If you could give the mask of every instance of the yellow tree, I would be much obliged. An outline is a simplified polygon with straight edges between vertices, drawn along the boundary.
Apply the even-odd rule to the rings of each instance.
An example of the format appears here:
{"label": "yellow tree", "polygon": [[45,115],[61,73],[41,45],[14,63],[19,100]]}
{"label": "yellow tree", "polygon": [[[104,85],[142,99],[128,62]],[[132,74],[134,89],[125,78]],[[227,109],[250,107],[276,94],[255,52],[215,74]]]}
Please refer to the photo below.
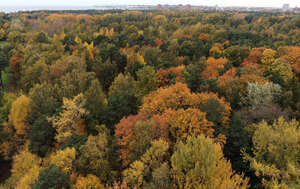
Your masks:
{"label": "yellow tree", "polygon": [[63,100],[63,104],[62,108],[65,109],[58,115],[60,116],[55,116],[48,119],[48,121],[52,122],[53,126],[56,130],[58,134],[54,138],[59,142],[64,142],[70,138],[73,134],[80,134],[83,132],[84,128],[84,123],[83,116],[87,114],[88,113],[84,108],[86,100],[83,94],[82,93],[72,98],[74,99],[68,99],[64,98]]}
{"label": "yellow tree", "polygon": [[255,131],[252,139],[253,143],[253,155],[251,155],[244,153],[244,158],[250,162],[250,166],[255,172],[256,176],[260,177],[265,188],[270,189],[288,189],[295,189],[299,188],[300,182],[299,178],[300,174],[300,166],[299,162],[300,148],[300,134],[299,123],[295,120],[290,121],[286,121],[281,117],[271,125],[264,121],[252,126]]}
{"label": "yellow tree", "polygon": [[16,131],[16,134],[19,135],[27,136],[28,132],[28,124],[26,120],[27,115],[30,110],[30,99],[24,95],[23,95],[19,97],[13,103],[10,112],[9,117],[9,121],[14,127]]}
{"label": "yellow tree", "polygon": [[132,163],[129,168],[128,168],[123,172],[124,180],[129,185],[133,188],[170,188],[169,184],[170,184],[169,170],[167,160],[169,159],[169,155],[168,151],[169,149],[169,145],[165,140],[159,139],[161,140],[156,140],[151,143],[151,147],[144,153],[140,159]]}
{"label": "yellow tree", "polygon": [[196,137],[188,137],[187,142],[180,142],[177,146],[175,151],[171,158],[172,171],[173,177],[175,180],[179,189],[197,189],[195,188],[204,189],[208,188],[211,189],[226,189],[230,188],[239,189],[244,189],[248,188],[248,179],[243,179],[243,177],[237,174],[232,170],[230,162],[225,159],[222,150],[221,146],[219,144],[215,144],[213,140],[202,135]]}
{"label": "yellow tree", "polygon": [[50,156],[50,161],[49,163],[54,165],[59,168],[64,172],[67,173],[71,173],[73,165],[73,161],[75,160],[76,156],[76,152],[75,148],[67,148],[63,150],[59,150]]}
{"label": "yellow tree", "polygon": [[261,59],[262,64],[266,65],[270,65],[271,64],[275,61],[276,51],[275,51],[271,49],[265,49],[263,53]]}
{"label": "yellow tree", "polygon": [[84,177],[85,176],[79,176],[76,181],[76,183],[73,187],[75,188],[73,189],[104,189],[104,187],[101,183],[100,179],[96,176],[91,174],[88,174],[88,175]]}
{"label": "yellow tree", "polygon": [[30,189],[35,183],[38,178],[39,175],[41,159],[37,156],[33,154],[26,150],[22,151],[13,157],[13,162],[11,172],[12,174],[10,178],[8,179],[6,187],[10,188],[25,189]]}
{"label": "yellow tree", "polygon": [[183,109],[175,110],[167,110],[163,115],[167,121],[172,137],[176,139],[176,140],[187,139],[188,136],[204,134],[206,136],[213,137],[214,130],[213,127],[213,123],[207,120],[206,117],[206,113],[201,112],[199,109],[191,108],[189,108],[185,110]]}

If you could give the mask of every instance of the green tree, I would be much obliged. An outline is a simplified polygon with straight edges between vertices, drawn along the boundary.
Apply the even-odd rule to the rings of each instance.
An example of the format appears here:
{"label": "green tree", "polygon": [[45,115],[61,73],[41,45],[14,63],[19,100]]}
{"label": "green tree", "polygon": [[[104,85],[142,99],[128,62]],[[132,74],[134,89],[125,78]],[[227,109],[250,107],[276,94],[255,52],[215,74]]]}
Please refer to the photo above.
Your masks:
{"label": "green tree", "polygon": [[235,66],[239,66],[243,61],[250,53],[250,51],[249,47],[243,46],[241,47],[237,45],[238,46],[232,46],[224,50],[224,54],[227,59]]}
{"label": "green tree", "polygon": [[110,154],[109,141],[108,137],[106,133],[100,133],[96,136],[94,136],[90,135],[85,145],[81,146],[79,152],[80,153],[79,157],[76,161],[76,166],[81,173],[88,174],[93,174],[97,176],[102,179],[101,180],[102,182],[107,183],[113,180],[114,176],[111,168],[110,161]]}
{"label": "green tree", "polygon": [[55,88],[50,84],[46,83],[41,83],[43,84],[38,84],[34,86],[34,87],[30,89],[29,96],[31,100],[30,103],[31,108],[29,113],[28,114],[28,120],[31,124],[32,123],[39,117],[44,115],[49,116],[53,116],[56,112],[59,107],[60,107],[61,103],[58,99],[59,97],[57,96]]}
{"label": "green tree", "polygon": [[130,75],[123,75],[122,73],[117,76],[112,84],[109,89],[108,105],[103,116],[103,120],[106,125],[110,128],[111,128],[120,121],[122,117],[131,115],[132,114],[136,114],[138,109],[138,104],[137,99],[135,95],[134,80]]}
{"label": "green tree", "polygon": [[0,87],[3,87],[2,78],[2,72],[4,71],[5,67],[7,67],[9,65],[9,61],[7,56],[0,48]]}
{"label": "green tree", "polygon": [[187,66],[186,67],[184,73],[184,77],[185,75],[186,82],[188,86],[191,90],[193,92],[199,92],[200,87],[203,82],[202,81],[201,77],[203,70],[204,72],[205,66],[205,60],[201,59],[200,61],[195,64],[191,64]]}
{"label": "green tree", "polygon": [[52,128],[48,121],[46,116],[43,115],[35,120],[34,123],[30,126],[29,135],[29,142],[30,140],[29,149],[30,151],[39,155],[43,158],[46,154],[51,148],[54,140],[55,130],[56,129]]}
{"label": "green tree", "polygon": [[42,189],[61,188],[66,187],[70,184],[68,184],[69,180],[69,176],[61,171],[59,171],[61,170],[53,165],[50,165],[50,166],[41,171],[40,172],[37,182],[34,184],[33,189]]}
{"label": "green tree", "polygon": [[146,66],[136,72],[137,77],[137,81],[135,83],[135,87],[136,91],[135,92],[135,96],[141,101],[144,96],[157,89],[158,87],[158,81],[157,77],[156,72],[153,67],[149,66]]}
{"label": "green tree", "polygon": [[157,48],[151,48],[149,47],[145,49],[144,54],[144,58],[146,63],[151,66],[157,67],[161,62],[160,53],[161,55],[161,50]]}
{"label": "green tree", "polygon": [[104,93],[102,89],[102,87],[97,79],[93,80],[92,80],[89,88],[85,93],[86,100],[86,104],[85,106],[86,108],[94,118],[99,119],[102,115],[106,106],[106,98]]}

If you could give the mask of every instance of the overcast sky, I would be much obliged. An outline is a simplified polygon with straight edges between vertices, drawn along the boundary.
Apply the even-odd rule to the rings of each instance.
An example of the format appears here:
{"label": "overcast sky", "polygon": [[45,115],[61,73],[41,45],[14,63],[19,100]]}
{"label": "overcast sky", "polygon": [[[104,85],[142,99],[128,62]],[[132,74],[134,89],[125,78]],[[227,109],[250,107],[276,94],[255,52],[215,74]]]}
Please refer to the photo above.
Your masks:
{"label": "overcast sky", "polygon": [[182,4],[203,5],[208,5],[231,6],[252,6],[275,7],[280,7],[287,2],[292,7],[296,6],[300,7],[300,0],[0,0],[0,6],[50,6],[48,5],[55,6],[82,6],[105,5],[139,5],[143,4],[145,5],[168,4]]}

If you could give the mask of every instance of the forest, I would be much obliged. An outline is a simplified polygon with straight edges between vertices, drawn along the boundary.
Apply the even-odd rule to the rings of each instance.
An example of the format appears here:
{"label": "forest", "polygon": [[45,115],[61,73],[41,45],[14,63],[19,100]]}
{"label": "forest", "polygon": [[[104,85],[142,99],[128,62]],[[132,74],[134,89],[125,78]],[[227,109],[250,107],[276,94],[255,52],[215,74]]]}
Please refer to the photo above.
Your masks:
{"label": "forest", "polygon": [[300,14],[290,13],[173,11],[169,10],[135,11],[116,10],[99,11],[41,11],[0,14],[0,188],[9,189],[202,189],[300,189]]}

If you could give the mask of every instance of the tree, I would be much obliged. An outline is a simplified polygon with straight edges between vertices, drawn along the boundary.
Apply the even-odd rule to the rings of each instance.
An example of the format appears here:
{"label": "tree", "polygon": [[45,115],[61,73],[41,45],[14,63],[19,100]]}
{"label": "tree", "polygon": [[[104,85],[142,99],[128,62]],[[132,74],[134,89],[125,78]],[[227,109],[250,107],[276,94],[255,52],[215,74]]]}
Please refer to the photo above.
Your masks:
{"label": "tree", "polygon": [[50,164],[52,164],[59,168],[61,168],[59,169],[65,173],[70,174],[73,168],[73,163],[76,157],[76,152],[75,148],[67,148],[63,150],[59,150],[55,152],[55,153],[50,156]]}
{"label": "tree", "polygon": [[192,92],[198,92],[201,85],[202,84],[201,75],[205,68],[205,62],[202,58],[199,63],[193,64],[189,64],[191,65],[186,66],[184,73],[185,78],[188,86],[190,88]]}
{"label": "tree", "polygon": [[106,133],[100,133],[96,136],[94,136],[90,135],[85,145],[81,146],[79,150],[79,154],[80,154],[77,160],[76,161],[76,166],[81,173],[88,174],[93,174],[101,178],[101,181],[105,183],[109,183],[109,181],[113,180],[114,177],[110,163],[110,154],[109,141],[108,137]]}
{"label": "tree", "polygon": [[144,153],[140,159],[132,163],[128,169],[123,172],[124,180],[128,185],[132,187],[143,188],[170,188],[170,180],[169,169],[167,161],[169,157],[168,151],[169,147],[169,144],[163,140],[156,140],[151,143],[151,147]]}
{"label": "tree", "polygon": [[11,171],[12,174],[10,180],[11,178],[13,185],[10,187],[21,189],[21,188],[30,189],[33,185],[37,179],[39,174],[40,168],[41,159],[35,155],[30,153],[26,150],[24,150],[17,154],[13,157],[13,165]]}
{"label": "tree", "polygon": [[151,92],[157,89],[158,88],[158,84],[157,75],[153,67],[149,66],[146,66],[141,69],[137,71],[136,76],[137,74],[137,80],[135,83],[135,87],[136,91],[135,93],[136,97],[140,100],[146,95]]}
{"label": "tree", "polygon": [[260,84],[256,82],[257,83],[248,83],[247,90],[247,95],[246,100],[247,104],[249,104],[252,109],[256,109],[264,105],[267,105],[276,102],[280,97],[281,93],[281,89],[280,85],[269,82],[264,84]]}
{"label": "tree", "polygon": [[28,121],[32,124],[37,119],[42,116],[53,116],[56,112],[58,108],[59,108],[61,104],[59,100],[58,99],[55,88],[50,84],[46,83],[41,83],[43,84],[38,84],[31,88],[29,93],[30,103],[31,108],[29,113],[28,114]]}
{"label": "tree", "polygon": [[55,134],[55,130],[49,123],[46,116],[42,116],[38,118],[34,121],[34,123],[30,126],[29,135],[29,142],[30,140],[29,149],[30,151],[37,154],[42,157],[44,157],[49,150],[51,149],[53,142]]}
{"label": "tree", "polygon": [[224,50],[224,54],[227,59],[235,66],[239,66],[243,61],[250,53],[250,51],[249,47],[245,46],[242,47],[238,46],[232,46]]}
{"label": "tree", "polygon": [[137,99],[135,95],[134,80],[130,75],[123,75],[122,73],[117,76],[112,84],[109,89],[108,105],[103,116],[104,122],[109,128],[111,128],[120,121],[122,117],[131,115],[132,114],[136,114],[138,109],[138,104]]}
{"label": "tree", "polygon": [[79,152],[80,147],[85,144],[88,138],[89,137],[85,134],[86,135],[72,135],[71,137],[66,143],[59,145],[58,149],[63,150],[67,148],[75,148],[77,152],[78,150]]}
{"label": "tree", "polygon": [[207,120],[212,122],[215,130],[214,135],[216,137],[219,142],[226,143],[226,138],[225,136],[227,131],[228,131],[231,112],[231,108],[230,103],[226,102],[224,98],[220,98],[217,94],[213,93],[194,93],[196,94],[192,94],[191,106],[195,108],[198,108],[201,112],[205,112],[206,114],[206,118]]}
{"label": "tree", "polygon": [[75,184],[74,185],[74,189],[104,189],[104,187],[101,183],[100,179],[96,176],[91,174],[89,174],[85,177],[83,176],[79,176],[77,179]]}
{"label": "tree", "polygon": [[215,79],[219,76],[219,72],[223,69],[228,60],[226,58],[222,58],[216,59],[211,57],[207,59],[206,64],[205,70],[202,72],[201,77],[204,79]]}
{"label": "tree", "polygon": [[213,135],[214,131],[212,122],[208,121],[206,118],[206,113],[202,112],[198,109],[189,108],[185,110],[183,109],[175,110],[166,110],[164,114],[163,115],[167,121],[171,135],[174,141],[186,140],[189,136],[204,134],[206,136],[213,137]]}
{"label": "tree", "polygon": [[252,140],[253,144],[253,155],[248,154],[244,152],[244,158],[250,162],[250,167],[254,170],[256,175],[261,179],[262,183],[265,188],[296,188],[300,185],[299,177],[299,173],[300,169],[298,159],[299,161],[299,147],[300,133],[299,124],[295,119],[289,122],[280,117],[271,125],[264,121],[261,122],[252,126],[255,128]]}
{"label": "tree", "polygon": [[114,81],[110,87],[109,89],[109,93],[108,93],[110,97],[113,96],[122,96],[120,95],[129,96],[134,96],[135,92],[134,87],[134,80],[131,75],[127,74],[127,75],[120,73],[114,80]]}
{"label": "tree", "polygon": [[13,75],[13,76],[16,81],[20,79],[21,75],[20,74],[20,58],[16,56],[12,56],[10,59],[9,64],[10,71]]}
{"label": "tree", "polygon": [[188,107],[191,102],[191,94],[189,89],[186,85],[181,83],[177,83],[177,84],[171,86],[167,88],[159,88],[158,90],[154,91],[149,94],[143,99],[143,103],[141,108],[141,112],[147,114],[151,115],[158,114],[162,114],[165,110],[170,109],[178,109]]}
{"label": "tree", "polygon": [[62,105],[63,111],[57,116],[51,117],[47,120],[52,123],[57,132],[55,139],[59,142],[64,142],[70,138],[73,134],[80,134],[84,129],[83,121],[83,116],[87,115],[88,113],[84,108],[86,101],[86,100],[83,94],[78,95],[72,99],[68,99],[64,98],[63,101],[63,107]]}
{"label": "tree", "polygon": [[[2,72],[5,70],[3,69],[9,65],[9,63],[8,58],[6,54],[0,49],[0,87],[3,87],[2,78]],[[1,29],[0,31],[0,40],[1,38]]]}
{"label": "tree", "polygon": [[4,93],[1,100],[0,115],[0,122],[8,121],[8,117],[11,109],[11,107],[13,103],[16,100],[17,96],[16,98],[15,94],[11,93]]}
{"label": "tree", "polygon": [[23,95],[22,95],[16,99],[17,100],[13,102],[10,112],[9,117],[9,121],[13,126],[16,130],[16,134],[19,135],[25,136],[26,137],[28,133],[29,127],[26,119],[31,107],[30,106],[30,100],[27,96]]}
{"label": "tree", "polygon": [[264,51],[261,57],[261,61],[263,65],[271,65],[273,62],[274,64],[276,53],[277,52],[271,49],[267,49],[265,50]]}
{"label": "tree", "polygon": [[49,70],[48,66],[45,62],[45,60],[39,60],[39,61],[30,66],[26,67],[24,70],[20,81],[22,88],[25,92],[27,92],[36,84],[38,84],[44,81],[48,81],[49,79]]}
{"label": "tree", "polygon": [[47,36],[48,35],[43,32],[39,32],[37,36],[36,37],[36,41],[39,43],[48,43],[49,41]]}
{"label": "tree", "polygon": [[71,72],[69,72],[63,76],[57,81],[55,86],[57,91],[56,93],[59,97],[72,98],[82,93],[86,92],[89,88],[92,81],[96,79],[96,77],[95,73],[91,72],[87,72],[79,70],[74,70]]}
{"label": "tree", "polygon": [[218,189],[235,188],[248,188],[248,179],[243,179],[240,175],[233,173],[230,162],[226,160],[223,156],[222,150],[220,145],[214,143],[212,139],[207,138],[201,135],[197,137],[189,137],[185,143],[181,142],[178,144],[174,153],[171,158],[172,172],[178,187],[187,189],[192,188],[214,188]]}
{"label": "tree", "polygon": [[86,103],[85,107],[96,119],[100,119],[105,109],[106,105],[106,98],[104,93],[102,89],[102,87],[97,79],[94,80],[93,79],[89,88],[85,93]]}
{"label": "tree", "polygon": [[283,86],[285,86],[287,85],[295,78],[291,65],[287,64],[287,62],[283,59],[278,58],[271,64],[266,67],[264,71],[264,75],[268,78],[275,83],[277,83]]}
{"label": "tree", "polygon": [[51,64],[51,65],[49,68],[51,79],[58,79],[62,77],[66,74],[72,72],[76,70],[85,71],[87,70],[87,66],[85,60],[82,58],[78,56],[73,55],[69,55],[63,56],[58,59],[59,60],[54,59],[56,60],[55,63]]}
{"label": "tree", "polygon": [[150,120],[144,114],[132,115],[134,116],[124,117],[116,127],[115,134],[117,138],[117,143],[120,149],[119,150],[120,158],[124,167],[136,160],[144,153],[150,145],[152,140],[162,138],[168,141],[168,128],[166,123],[162,116],[157,116],[159,115],[153,116]]}
{"label": "tree", "polygon": [[0,30],[0,40],[3,40],[5,37],[6,32],[5,31],[2,27]]}
{"label": "tree", "polygon": [[146,65],[146,63],[143,56],[138,53],[137,53],[132,50],[132,53],[130,50],[127,54],[127,64],[125,68],[126,73],[127,73],[131,74],[136,80],[136,72],[145,65]]}
{"label": "tree", "polygon": [[53,165],[50,165],[50,166],[46,168],[41,171],[40,172],[37,182],[34,184],[33,189],[42,189],[61,188],[66,187],[70,184],[68,184],[69,180],[69,176],[61,171],[59,171],[61,170]]}
{"label": "tree", "polygon": [[161,63],[160,57],[161,51],[159,48],[153,48],[147,47],[144,51],[144,58],[146,63],[151,66],[156,67]]}
{"label": "tree", "polygon": [[118,74],[118,69],[116,64],[110,63],[112,62],[108,60],[104,62],[103,63],[101,59],[94,64],[92,66],[92,71],[95,72],[98,79],[103,87],[103,89],[106,93],[107,92],[109,88],[114,80],[114,79]]}

